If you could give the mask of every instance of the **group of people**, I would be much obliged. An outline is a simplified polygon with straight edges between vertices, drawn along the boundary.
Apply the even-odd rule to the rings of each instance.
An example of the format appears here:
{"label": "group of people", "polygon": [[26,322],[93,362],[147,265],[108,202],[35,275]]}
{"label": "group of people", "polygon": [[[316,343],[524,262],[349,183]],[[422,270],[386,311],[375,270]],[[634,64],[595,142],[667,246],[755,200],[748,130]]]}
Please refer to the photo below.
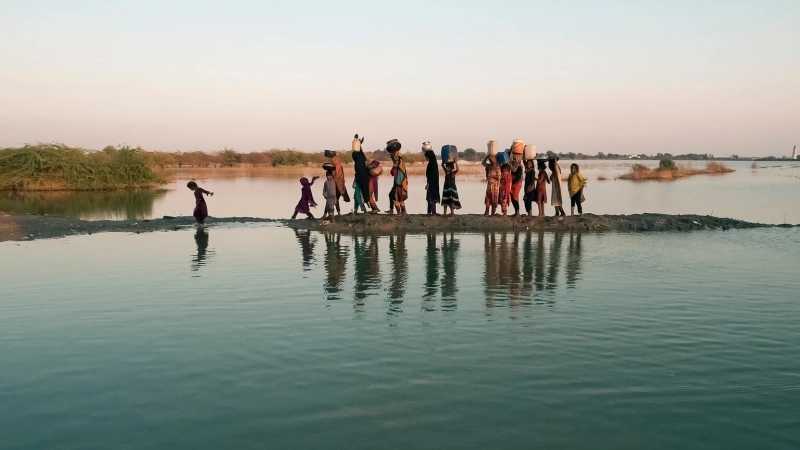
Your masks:
{"label": "group of people", "polygon": [[[555,217],[562,218],[567,215],[563,209],[562,184],[562,175],[558,156],[554,155],[546,159],[531,159],[523,160],[520,155],[512,155],[510,163],[500,164],[496,155],[489,155],[481,162],[486,168],[487,184],[484,216],[495,216],[499,207],[503,216],[507,215],[509,203],[514,207],[514,216],[520,216],[520,196],[521,192],[527,216],[533,216],[533,203],[538,205],[538,218],[546,217],[544,207],[548,202],[547,193],[547,184],[552,184],[551,204],[555,209]],[[571,203],[571,214],[574,215],[576,206],[580,216],[582,214],[583,190],[586,184],[586,179],[580,172],[577,164],[571,164],[567,185]],[[545,170],[549,166],[550,174]]]}
{"label": "group of people", "polygon": [[[552,184],[550,203],[555,209],[555,216],[560,219],[566,216],[563,206],[561,170],[555,155],[545,159],[523,159],[521,154],[510,155],[510,162],[500,164],[498,156],[490,154],[481,162],[486,169],[487,187],[484,201],[485,207],[484,216],[498,216],[498,206],[503,216],[507,216],[509,203],[514,207],[514,216],[520,216],[520,194],[528,216],[533,216],[533,203],[538,205],[538,217],[545,217],[544,205],[548,203],[547,184]],[[440,163],[444,174],[444,183],[440,192],[440,165],[430,143],[426,141],[422,148],[427,161],[425,186],[428,215],[439,215],[436,211],[437,205],[442,205],[444,215],[454,215],[456,210],[462,208],[455,180],[460,168],[454,157]],[[375,160],[368,163],[367,158],[361,148],[364,138],[355,134],[352,145],[352,154],[355,176],[353,184],[354,213],[366,213],[368,205],[371,213],[378,213],[378,180],[383,170],[379,161]],[[330,159],[322,167],[327,171],[323,189],[325,206],[323,217],[332,219],[341,214],[340,199],[350,202],[341,159],[335,151],[325,150],[325,156]],[[405,203],[408,197],[408,176],[406,166],[400,151],[401,143],[394,139],[386,143],[386,149],[391,157],[392,187],[388,195],[389,205],[388,214],[407,215]],[[572,164],[567,182],[573,216],[577,207],[578,215],[582,214],[583,190],[587,182],[576,164]],[[311,188],[319,177],[315,175],[310,181],[305,177],[301,178],[301,197],[295,208],[292,220],[302,213],[309,219],[315,219],[310,208],[317,206]],[[196,203],[194,216],[201,225],[208,214],[204,196],[214,194],[201,188],[193,181],[186,186],[194,192]]]}
{"label": "group of people", "polygon": [[[546,159],[523,159],[521,154],[512,154],[508,163],[501,164],[496,155],[489,154],[482,162],[486,169],[487,187],[484,202],[486,216],[508,215],[509,203],[514,207],[514,216],[520,216],[520,197],[521,193],[527,215],[532,216],[534,202],[538,207],[538,217],[543,218],[545,214],[544,208],[548,202],[547,185],[552,184],[550,203],[555,209],[555,216],[560,219],[566,216],[563,206],[562,177],[558,156],[554,155]],[[428,215],[439,215],[436,211],[437,205],[442,204],[442,215],[455,215],[455,210],[462,209],[455,180],[460,168],[455,158],[442,162],[441,167],[444,172],[444,183],[440,192],[440,165],[430,143],[425,142],[422,149],[427,162],[425,189]],[[361,149],[364,139],[355,135],[353,142],[353,157],[355,176],[353,186],[354,213],[367,212],[367,204],[373,213],[378,213],[378,179],[382,172],[380,161],[374,160],[368,164],[366,156]],[[326,150],[325,154],[331,161],[323,165],[326,170],[326,179],[322,194],[326,201],[323,218],[333,218],[340,213],[340,199],[350,202],[346,186],[342,164],[336,152]],[[389,193],[389,208],[385,213],[407,215],[405,203],[408,197],[408,179],[406,167],[400,151],[402,145],[396,140],[390,140],[385,147],[392,159],[392,187]],[[567,182],[572,214],[582,214],[583,191],[587,180],[580,172],[577,164],[572,164]],[[301,196],[292,218],[302,213],[313,220],[310,207],[316,206],[310,188],[317,176],[309,182],[307,178],[300,179],[302,187]]]}

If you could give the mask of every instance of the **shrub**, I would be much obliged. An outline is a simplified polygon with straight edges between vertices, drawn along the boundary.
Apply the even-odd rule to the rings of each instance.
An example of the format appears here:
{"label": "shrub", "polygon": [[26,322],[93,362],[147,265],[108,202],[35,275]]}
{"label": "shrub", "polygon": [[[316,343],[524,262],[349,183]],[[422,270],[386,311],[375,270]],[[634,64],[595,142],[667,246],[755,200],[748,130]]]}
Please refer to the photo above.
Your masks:
{"label": "shrub", "polygon": [[308,159],[306,154],[295,150],[285,150],[281,151],[277,151],[273,153],[271,165],[274,167],[279,166],[287,166],[304,165],[307,163]]}
{"label": "shrub", "polygon": [[237,152],[233,149],[229,149],[225,148],[225,149],[219,152],[222,167],[232,167],[241,162],[242,160],[242,155]]}
{"label": "shrub", "polygon": [[659,165],[659,169],[664,170],[676,171],[678,168],[674,160],[668,157],[665,157],[660,160]]}
{"label": "shrub", "polygon": [[107,148],[100,152],[90,152],[82,149],[68,147],[62,144],[39,144],[0,150],[0,190],[98,190],[143,187],[149,187],[165,181],[152,171],[147,157],[140,148],[123,147],[119,148]]}

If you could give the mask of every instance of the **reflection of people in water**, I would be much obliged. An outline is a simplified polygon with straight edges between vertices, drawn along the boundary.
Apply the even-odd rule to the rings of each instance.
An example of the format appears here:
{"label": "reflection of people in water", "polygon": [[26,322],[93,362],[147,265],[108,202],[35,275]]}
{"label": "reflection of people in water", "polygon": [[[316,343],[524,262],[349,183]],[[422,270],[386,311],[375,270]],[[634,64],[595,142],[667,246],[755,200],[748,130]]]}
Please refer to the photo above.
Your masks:
{"label": "reflection of people in water", "polygon": [[379,287],[381,283],[381,279],[378,248],[376,236],[354,236],[354,273],[355,281],[353,307],[356,312],[364,312],[365,300],[368,295],[375,295],[375,293],[370,294],[369,291],[373,291]]}
{"label": "reflection of people in water", "polygon": [[486,306],[493,307],[495,299],[495,292],[499,282],[499,264],[496,251],[496,238],[494,233],[487,233],[484,233],[485,274],[484,277],[485,286]]}
{"label": "reflection of people in water", "polygon": [[342,291],[346,272],[346,268],[349,251],[348,247],[341,245],[341,234],[325,234],[326,251],[326,255],[324,264],[327,275],[324,288],[328,294],[333,294],[327,298],[331,300],[340,298],[336,295]]}
{"label": "reflection of people in water", "polygon": [[581,273],[581,233],[570,233],[568,252],[567,257],[566,270],[567,288],[575,288],[576,283]]}
{"label": "reflection of people in water", "polygon": [[408,276],[408,256],[405,244],[405,235],[401,233],[397,235],[390,235],[390,253],[392,265],[391,283],[389,287],[389,297],[391,300],[389,309],[390,313],[399,313],[404,291]]}
{"label": "reflection of people in water", "polygon": [[423,296],[423,310],[428,311],[435,311],[435,298],[437,291],[437,284],[439,277],[439,270],[438,249],[436,243],[436,234],[430,232],[427,236],[427,243],[425,260],[426,270],[425,292]]}
{"label": "reflection of people in water", "polygon": [[301,230],[295,229],[294,232],[297,239],[301,247],[303,272],[309,271],[314,258],[314,247],[316,243],[316,238],[312,239],[310,231],[306,230]]}
{"label": "reflection of people in water", "polygon": [[197,248],[197,253],[192,260],[191,267],[191,271],[198,271],[200,267],[206,265],[207,251],[209,239],[209,235],[205,229],[198,227],[194,236]]}
{"label": "reflection of people in water", "polygon": [[557,288],[558,280],[558,276],[560,268],[561,252],[563,237],[563,233],[557,232],[553,237],[550,248],[549,257],[549,269],[547,279],[547,287],[552,290]]}
{"label": "reflection of people in water", "polygon": [[455,238],[451,231],[449,238],[447,234],[443,234],[442,256],[441,254],[443,273],[441,283],[442,305],[442,309],[446,311],[451,311],[456,309],[456,293],[458,292],[456,280],[457,262],[460,244],[459,240]]}

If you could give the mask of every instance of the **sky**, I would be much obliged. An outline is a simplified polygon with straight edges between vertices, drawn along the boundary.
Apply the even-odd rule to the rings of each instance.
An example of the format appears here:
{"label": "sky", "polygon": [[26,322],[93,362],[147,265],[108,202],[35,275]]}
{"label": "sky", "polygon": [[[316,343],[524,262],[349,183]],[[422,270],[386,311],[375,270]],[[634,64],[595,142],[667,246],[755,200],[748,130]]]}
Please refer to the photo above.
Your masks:
{"label": "sky", "polygon": [[417,151],[423,141],[485,151],[489,139],[508,147],[514,138],[536,144],[539,151],[598,153],[710,153],[716,155],[786,156],[800,140],[800,1],[515,1],[509,0],[293,1],[72,1],[0,1],[0,148],[38,142],[56,142],[93,149],[122,143],[151,150],[214,151],[227,147],[245,152],[277,148],[294,148],[306,151],[349,148],[354,132],[366,136],[365,149],[382,148],[388,139],[398,138],[409,151]]}

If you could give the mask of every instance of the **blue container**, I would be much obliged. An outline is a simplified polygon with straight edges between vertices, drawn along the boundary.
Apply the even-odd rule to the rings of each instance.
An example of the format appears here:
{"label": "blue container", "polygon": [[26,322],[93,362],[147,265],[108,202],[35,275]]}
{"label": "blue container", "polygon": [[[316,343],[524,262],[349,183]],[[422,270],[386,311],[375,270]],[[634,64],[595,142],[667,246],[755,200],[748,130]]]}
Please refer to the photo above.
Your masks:
{"label": "blue container", "polygon": [[510,158],[508,153],[504,152],[499,152],[496,156],[497,160],[500,165],[508,164],[510,162]]}
{"label": "blue container", "polygon": [[441,150],[441,159],[443,164],[445,163],[456,162],[458,157],[457,148],[455,145],[444,145]]}

